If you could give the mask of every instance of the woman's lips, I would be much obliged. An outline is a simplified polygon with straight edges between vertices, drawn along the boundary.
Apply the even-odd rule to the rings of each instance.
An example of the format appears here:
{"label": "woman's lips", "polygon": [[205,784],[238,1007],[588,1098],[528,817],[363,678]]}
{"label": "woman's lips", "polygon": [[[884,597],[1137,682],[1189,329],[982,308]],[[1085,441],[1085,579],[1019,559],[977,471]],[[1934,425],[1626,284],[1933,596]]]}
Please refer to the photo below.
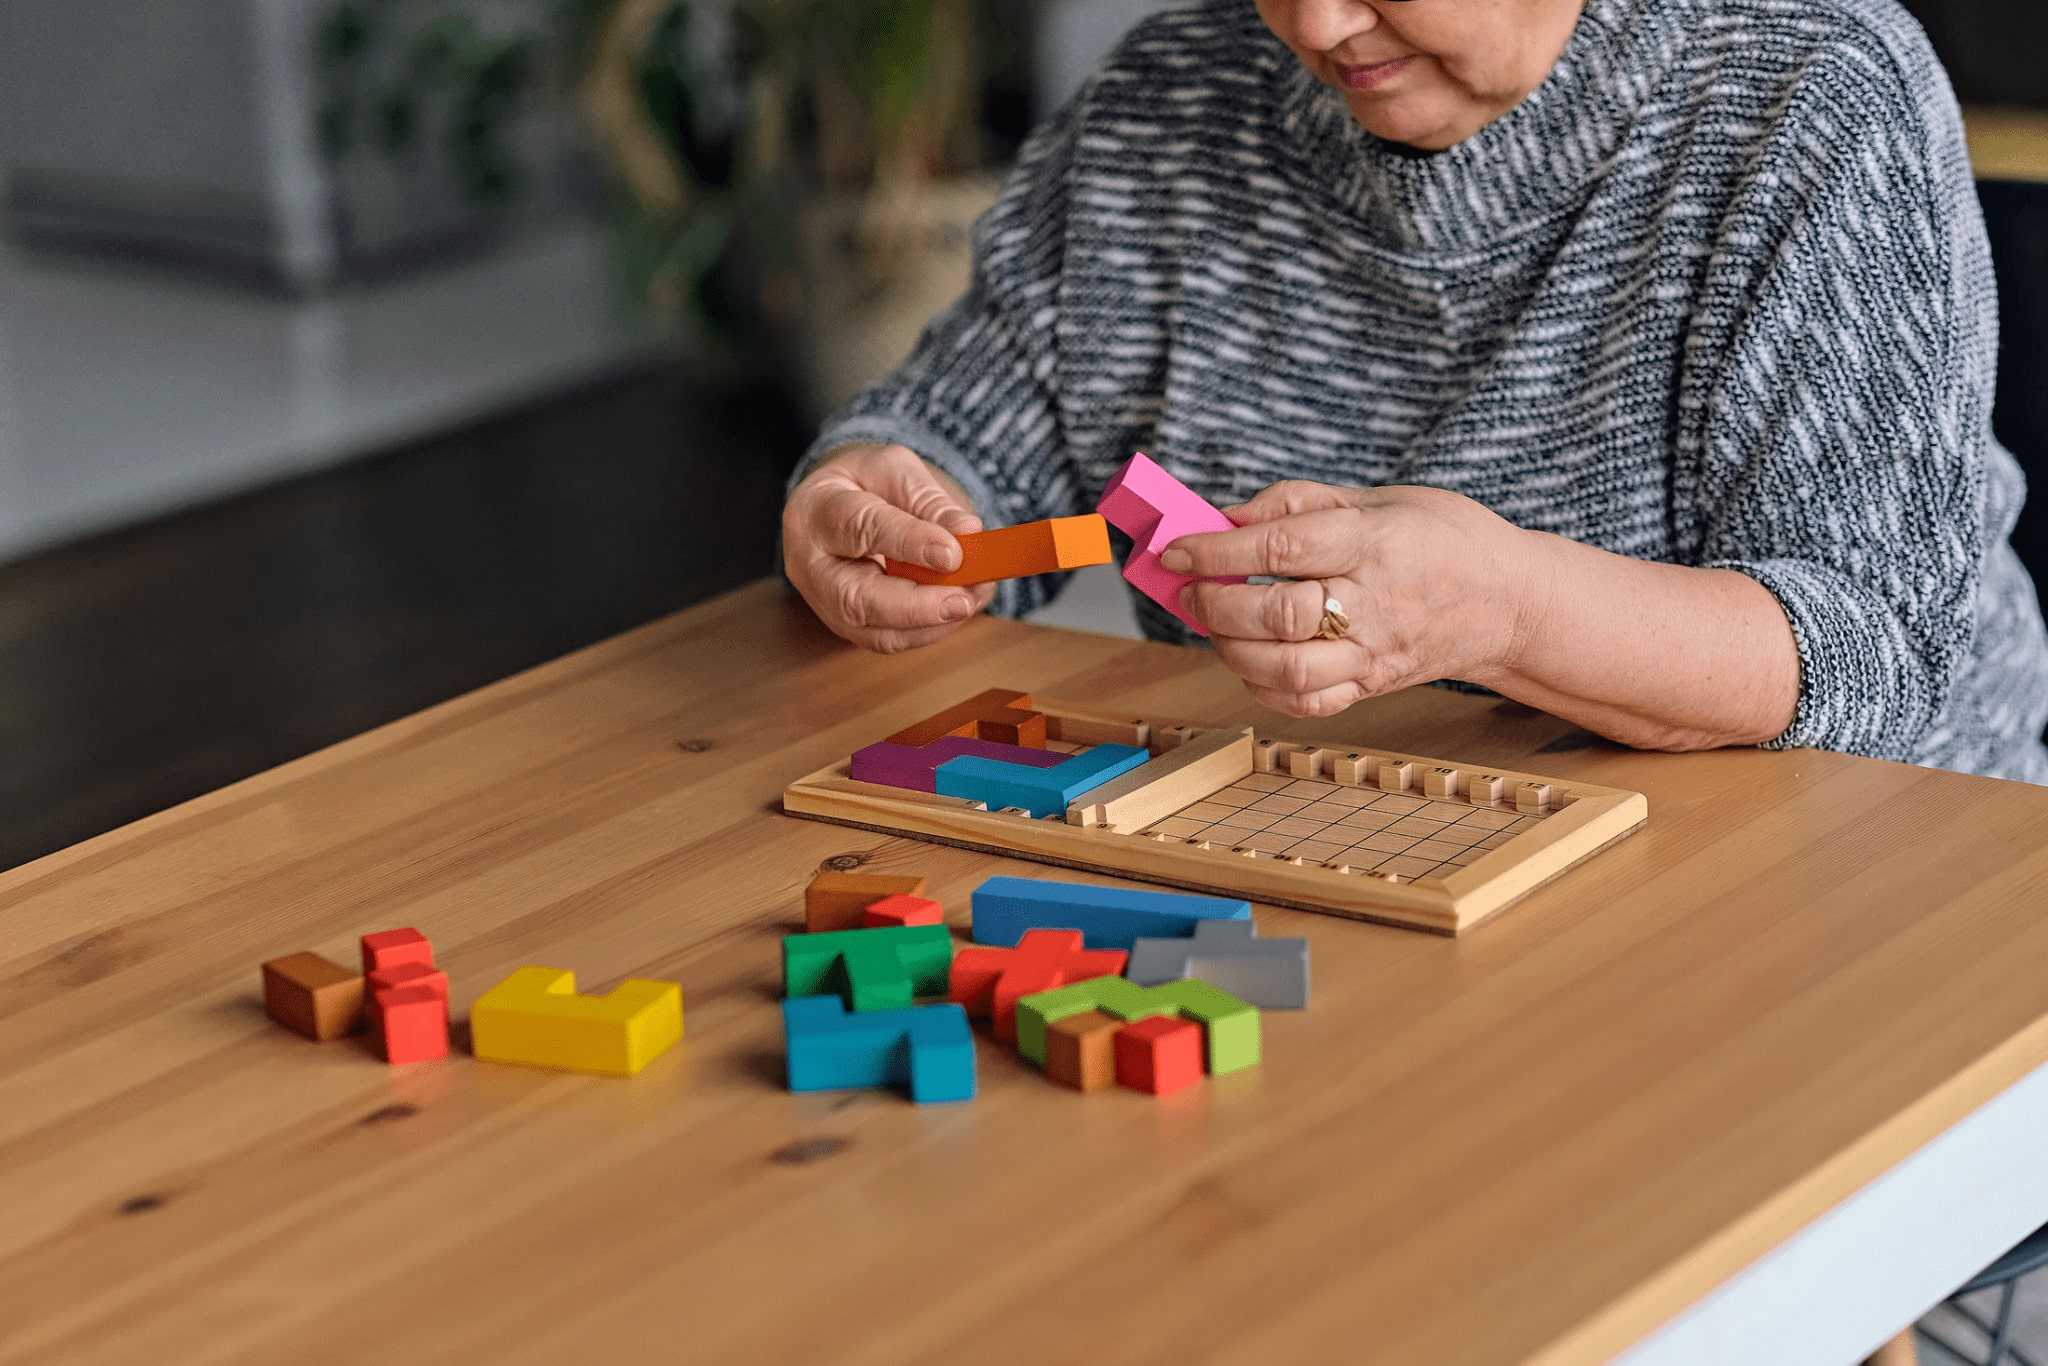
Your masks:
{"label": "woman's lips", "polygon": [[1404,57],[1384,62],[1362,65],[1337,64],[1335,69],[1340,82],[1349,90],[1368,91],[1376,89],[1398,76],[1413,61],[1413,57]]}

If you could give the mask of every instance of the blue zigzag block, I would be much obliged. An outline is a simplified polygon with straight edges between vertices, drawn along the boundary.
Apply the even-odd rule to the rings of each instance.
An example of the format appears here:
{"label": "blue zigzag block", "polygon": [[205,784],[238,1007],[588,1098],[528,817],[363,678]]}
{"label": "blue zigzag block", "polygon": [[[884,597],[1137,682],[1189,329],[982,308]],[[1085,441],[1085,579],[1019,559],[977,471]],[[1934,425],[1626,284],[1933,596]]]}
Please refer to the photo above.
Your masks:
{"label": "blue zigzag block", "polygon": [[1203,920],[1251,921],[1250,905],[1245,901],[1194,895],[1011,877],[994,877],[986,881],[972,893],[972,936],[976,943],[1014,947],[1026,931],[1034,929],[1081,930],[1087,949],[1131,949],[1137,939],[1189,937]]}
{"label": "blue zigzag block", "polygon": [[794,997],[783,1002],[789,1090],[800,1092],[907,1085],[913,1100],[923,1103],[973,1099],[976,1088],[974,1045],[964,1008],[952,1003],[849,1014],[839,996]]}
{"label": "blue zigzag block", "polygon": [[1150,756],[1146,748],[1104,743],[1090,748],[1051,768],[1035,768],[974,756],[964,756],[946,761],[935,770],[935,789],[938,794],[985,802],[991,811],[1012,807],[1027,808],[1034,818],[1064,813],[1070,803],[1087,791],[1146,763]]}

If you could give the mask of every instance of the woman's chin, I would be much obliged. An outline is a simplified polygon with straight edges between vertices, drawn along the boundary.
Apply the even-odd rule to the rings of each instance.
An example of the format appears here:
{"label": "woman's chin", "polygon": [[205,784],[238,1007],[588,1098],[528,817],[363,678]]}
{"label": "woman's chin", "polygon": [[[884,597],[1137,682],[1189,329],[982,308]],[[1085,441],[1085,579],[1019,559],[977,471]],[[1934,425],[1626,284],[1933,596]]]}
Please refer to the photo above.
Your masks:
{"label": "woman's chin", "polygon": [[1426,151],[1443,150],[1461,139],[1447,134],[1445,111],[1425,96],[1373,100],[1351,99],[1349,103],[1354,118],[1367,132],[1384,141],[1404,144]]}

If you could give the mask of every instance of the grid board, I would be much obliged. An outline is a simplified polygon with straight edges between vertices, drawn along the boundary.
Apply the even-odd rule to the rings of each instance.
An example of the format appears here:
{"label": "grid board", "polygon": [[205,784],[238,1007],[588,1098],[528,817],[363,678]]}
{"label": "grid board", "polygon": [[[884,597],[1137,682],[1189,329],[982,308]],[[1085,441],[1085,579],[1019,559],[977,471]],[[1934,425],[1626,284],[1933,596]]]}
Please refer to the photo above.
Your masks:
{"label": "grid board", "polygon": [[[1077,799],[1064,814],[1036,820],[1019,810],[991,811],[979,802],[854,780],[846,760],[790,784],[782,804],[788,814],[1061,866],[1450,934],[1461,933],[1639,826],[1648,816],[1643,794],[1556,778],[1378,750],[1338,748],[1256,734],[1249,728],[1202,728],[1157,718],[1120,718],[1042,700],[1017,703],[1048,718],[1047,748],[1079,751],[1113,733],[1150,749],[1151,762]],[[1185,746],[1202,760],[1175,772],[1175,752]],[[1117,823],[1137,808],[1150,812],[1140,822]],[[1092,741],[1077,743],[1061,730],[1089,732]]]}
{"label": "grid board", "polygon": [[1255,772],[1140,832],[1155,839],[1211,843],[1241,854],[1248,850],[1412,881],[1445,874],[1476,862],[1481,853],[1506,846],[1514,835],[1533,828],[1548,815],[1360,787]]}

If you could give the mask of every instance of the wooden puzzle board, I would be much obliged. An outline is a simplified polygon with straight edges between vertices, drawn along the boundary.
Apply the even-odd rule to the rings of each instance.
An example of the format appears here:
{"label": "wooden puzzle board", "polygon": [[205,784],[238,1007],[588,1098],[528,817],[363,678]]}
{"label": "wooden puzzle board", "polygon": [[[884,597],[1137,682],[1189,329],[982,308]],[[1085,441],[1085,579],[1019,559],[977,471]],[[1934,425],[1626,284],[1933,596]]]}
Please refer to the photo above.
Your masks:
{"label": "wooden puzzle board", "polygon": [[[1116,718],[1039,699],[1029,705],[1048,717],[1051,748],[1074,750],[1105,741],[1147,745],[1156,761],[1079,799],[1064,818],[995,811],[963,799],[852,780],[845,760],[796,781],[784,793],[784,809],[793,815],[1195,890],[1457,935],[1643,823],[1648,800],[1640,793],[1438,759],[1256,735],[1246,728],[1200,729],[1156,718]],[[1083,810],[1104,793],[1125,798],[1110,814],[1144,812],[1126,828]],[[1174,775],[1147,776],[1182,746],[1205,757]]]}

